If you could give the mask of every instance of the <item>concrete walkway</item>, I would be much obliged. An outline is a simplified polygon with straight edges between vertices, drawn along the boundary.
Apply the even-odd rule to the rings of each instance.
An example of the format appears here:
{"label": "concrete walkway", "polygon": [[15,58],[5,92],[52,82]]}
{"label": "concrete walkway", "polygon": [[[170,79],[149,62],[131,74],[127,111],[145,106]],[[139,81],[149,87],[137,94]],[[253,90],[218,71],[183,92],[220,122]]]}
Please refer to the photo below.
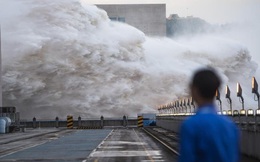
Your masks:
{"label": "concrete walkway", "polygon": [[[23,150],[0,158],[0,161],[6,161],[4,162],[13,161],[19,161],[17,162],[26,161],[49,161],[53,162],[68,161],[66,162],[82,161],[87,158],[87,157],[108,135],[111,131],[111,129],[104,129],[100,130],[74,130],[75,132],[59,138],[55,140],[52,140],[43,144]],[[33,134],[37,134],[36,132]]]}

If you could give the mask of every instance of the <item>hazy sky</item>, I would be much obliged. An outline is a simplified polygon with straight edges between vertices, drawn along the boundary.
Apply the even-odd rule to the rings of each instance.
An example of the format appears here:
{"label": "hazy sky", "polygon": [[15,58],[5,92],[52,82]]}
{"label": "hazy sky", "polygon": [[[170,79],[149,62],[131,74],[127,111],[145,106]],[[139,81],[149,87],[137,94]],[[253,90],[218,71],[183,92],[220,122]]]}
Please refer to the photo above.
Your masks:
{"label": "hazy sky", "polygon": [[166,7],[167,11],[166,15],[167,17],[172,13],[176,13],[182,16],[192,15],[193,16],[200,17],[212,23],[221,23],[239,21],[243,20],[247,20],[252,17],[260,15],[260,0],[85,0],[89,3],[98,4],[111,4],[116,3],[120,4],[147,3],[166,3]]}

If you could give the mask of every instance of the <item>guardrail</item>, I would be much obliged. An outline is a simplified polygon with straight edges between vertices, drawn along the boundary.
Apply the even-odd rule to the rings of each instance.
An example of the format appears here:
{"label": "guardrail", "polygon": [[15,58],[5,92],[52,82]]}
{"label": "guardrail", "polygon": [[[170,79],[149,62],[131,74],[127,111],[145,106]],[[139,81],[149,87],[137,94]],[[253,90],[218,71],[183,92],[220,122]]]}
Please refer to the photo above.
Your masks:
{"label": "guardrail", "polygon": [[[77,118],[72,120],[72,128],[79,128],[77,127],[86,128],[90,128],[88,129],[94,128],[101,127],[99,128],[108,127],[117,127],[117,126],[121,127],[133,126],[137,126],[137,118],[131,117],[129,118],[124,116],[121,118],[105,118],[102,116],[99,118],[92,119],[94,118],[88,119],[86,118],[84,119],[80,117]],[[35,128],[50,127],[54,127],[58,128],[61,127],[67,127],[67,120],[59,120],[59,118],[57,116],[55,119],[51,120],[42,120],[44,119],[38,120],[34,117],[31,121],[26,120],[22,120],[21,119],[20,124],[23,125],[27,128]]]}

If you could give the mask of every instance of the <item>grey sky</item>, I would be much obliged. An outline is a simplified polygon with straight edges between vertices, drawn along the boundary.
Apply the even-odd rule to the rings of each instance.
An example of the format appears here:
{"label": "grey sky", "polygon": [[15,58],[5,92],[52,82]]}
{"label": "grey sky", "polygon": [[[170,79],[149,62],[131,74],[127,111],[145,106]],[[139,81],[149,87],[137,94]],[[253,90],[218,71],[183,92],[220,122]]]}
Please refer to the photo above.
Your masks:
{"label": "grey sky", "polygon": [[252,19],[256,18],[256,16],[260,15],[260,0],[85,0],[89,3],[98,4],[111,4],[116,3],[120,4],[147,3],[166,3],[167,11],[166,15],[167,17],[172,13],[176,13],[182,16],[187,16],[191,15],[193,16],[200,17],[212,23],[221,23],[241,21]]}

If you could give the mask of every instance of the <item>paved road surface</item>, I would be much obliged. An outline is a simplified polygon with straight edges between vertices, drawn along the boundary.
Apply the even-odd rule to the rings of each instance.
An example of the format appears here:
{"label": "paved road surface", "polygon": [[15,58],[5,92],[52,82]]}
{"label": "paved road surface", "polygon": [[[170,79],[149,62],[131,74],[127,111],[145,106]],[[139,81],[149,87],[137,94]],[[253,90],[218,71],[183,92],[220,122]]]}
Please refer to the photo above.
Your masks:
{"label": "paved road surface", "polygon": [[86,162],[144,162],[176,162],[177,156],[167,150],[162,146],[154,141],[142,131],[139,129],[114,129],[110,134],[96,149],[92,152]]}
{"label": "paved road surface", "polygon": [[[30,145],[34,145],[35,147],[30,146],[30,147],[21,151],[10,154],[6,156],[1,156],[0,161],[7,162],[11,161],[22,162],[34,162],[38,161],[43,162],[47,161],[50,162],[70,162],[81,161],[85,160],[90,153],[102,142],[111,131],[112,130],[74,130],[73,133],[68,134],[57,139],[50,139],[46,140],[46,137],[39,137],[38,139],[40,142],[34,141],[38,138],[29,139],[20,141],[16,144],[22,143],[26,145],[26,144]],[[44,138],[44,140],[39,139]]]}
{"label": "paved road surface", "polygon": [[[173,162],[177,161],[177,156],[153,140],[140,129],[136,128],[132,128],[126,129],[123,128],[119,129],[86,130],[48,129],[36,129],[18,133],[8,134],[0,134],[0,162],[8,162],[12,161],[19,162],[38,162],[36,161],[45,162],[88,162],[163,162]],[[256,160],[242,156],[241,161],[250,162],[260,162]]]}

